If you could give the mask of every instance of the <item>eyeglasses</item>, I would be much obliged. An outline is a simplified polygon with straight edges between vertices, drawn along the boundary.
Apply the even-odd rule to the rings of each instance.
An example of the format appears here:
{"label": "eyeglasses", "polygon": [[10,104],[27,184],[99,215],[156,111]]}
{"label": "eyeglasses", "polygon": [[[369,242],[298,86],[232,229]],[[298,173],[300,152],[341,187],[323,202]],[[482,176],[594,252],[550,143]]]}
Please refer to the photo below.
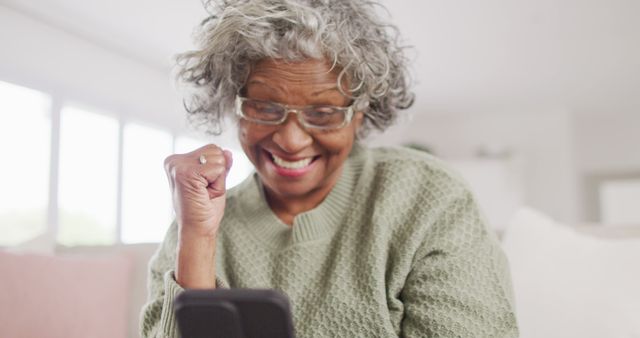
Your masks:
{"label": "eyeglasses", "polygon": [[294,107],[273,102],[250,99],[244,97],[236,96],[236,114],[249,121],[266,125],[278,125],[284,122],[287,118],[288,114],[292,112],[296,114],[301,125],[308,129],[325,130],[340,129],[347,125],[351,120],[353,116],[353,104],[347,107],[341,107],[326,105]]}

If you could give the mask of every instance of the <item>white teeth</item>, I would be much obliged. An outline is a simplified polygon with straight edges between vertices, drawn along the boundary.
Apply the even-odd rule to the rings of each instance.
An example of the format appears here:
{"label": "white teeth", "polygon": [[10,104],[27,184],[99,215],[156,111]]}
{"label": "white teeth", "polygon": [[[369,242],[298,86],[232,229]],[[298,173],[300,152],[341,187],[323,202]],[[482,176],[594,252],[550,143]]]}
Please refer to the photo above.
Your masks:
{"label": "white teeth", "polygon": [[307,166],[311,163],[312,159],[312,157],[310,157],[300,160],[292,162],[288,161],[287,161],[272,154],[275,164],[281,167],[288,169],[299,169]]}

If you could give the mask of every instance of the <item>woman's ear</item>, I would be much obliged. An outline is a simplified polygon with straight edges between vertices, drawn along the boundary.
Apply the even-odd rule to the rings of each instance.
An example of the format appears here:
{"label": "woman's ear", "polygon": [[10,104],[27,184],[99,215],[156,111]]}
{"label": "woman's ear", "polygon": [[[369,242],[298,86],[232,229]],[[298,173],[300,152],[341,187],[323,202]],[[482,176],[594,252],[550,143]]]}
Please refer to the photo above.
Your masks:
{"label": "woman's ear", "polygon": [[355,112],[353,119],[355,126],[354,125],[356,132],[358,132],[364,122],[364,113],[362,112]]}
{"label": "woman's ear", "polygon": [[362,127],[364,123],[365,116],[363,112],[356,112],[353,117],[352,121],[354,124],[354,128],[355,136],[357,140],[360,140],[364,138],[366,133],[363,131]]}

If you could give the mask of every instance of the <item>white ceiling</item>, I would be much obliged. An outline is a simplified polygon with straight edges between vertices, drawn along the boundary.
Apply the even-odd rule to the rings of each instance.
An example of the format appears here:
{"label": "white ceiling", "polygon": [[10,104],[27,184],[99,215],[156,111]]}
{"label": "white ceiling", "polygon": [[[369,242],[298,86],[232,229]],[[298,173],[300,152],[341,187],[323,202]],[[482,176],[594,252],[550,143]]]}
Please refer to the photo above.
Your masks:
{"label": "white ceiling", "polygon": [[[456,1],[444,0],[413,1],[407,0],[385,0],[394,22],[399,25],[406,42],[415,46],[413,54],[418,96],[417,106],[432,112],[481,111],[507,110],[525,106],[529,109],[565,109],[580,112],[640,112],[640,0],[460,0]],[[4,4],[40,20],[157,68],[168,69],[173,55],[189,48],[192,30],[206,14],[198,0],[120,0],[98,1],[76,0],[0,0]]]}
{"label": "white ceiling", "polygon": [[199,0],[110,0],[106,1],[66,0],[0,0],[11,7],[37,19],[115,51],[153,66],[165,68],[171,64],[171,59],[176,53],[186,50],[192,46],[190,37],[194,28],[200,20],[207,16]]}

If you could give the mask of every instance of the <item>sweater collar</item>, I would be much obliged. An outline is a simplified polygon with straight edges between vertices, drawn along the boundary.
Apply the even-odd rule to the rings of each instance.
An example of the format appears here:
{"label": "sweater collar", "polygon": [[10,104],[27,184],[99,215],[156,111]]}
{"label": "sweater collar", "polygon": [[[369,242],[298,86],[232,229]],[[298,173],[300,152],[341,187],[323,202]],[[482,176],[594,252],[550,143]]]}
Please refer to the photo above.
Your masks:
{"label": "sweater collar", "polygon": [[345,162],[340,178],[327,196],[317,207],[296,216],[292,226],[283,223],[273,212],[269,206],[264,192],[264,188],[257,174],[254,175],[244,193],[239,196],[240,212],[245,219],[244,226],[260,240],[264,241],[276,247],[281,247],[292,244],[316,240],[332,236],[340,226],[350,204],[351,197],[357,178],[357,169],[353,162],[354,153],[359,152],[354,145],[354,150]]}

